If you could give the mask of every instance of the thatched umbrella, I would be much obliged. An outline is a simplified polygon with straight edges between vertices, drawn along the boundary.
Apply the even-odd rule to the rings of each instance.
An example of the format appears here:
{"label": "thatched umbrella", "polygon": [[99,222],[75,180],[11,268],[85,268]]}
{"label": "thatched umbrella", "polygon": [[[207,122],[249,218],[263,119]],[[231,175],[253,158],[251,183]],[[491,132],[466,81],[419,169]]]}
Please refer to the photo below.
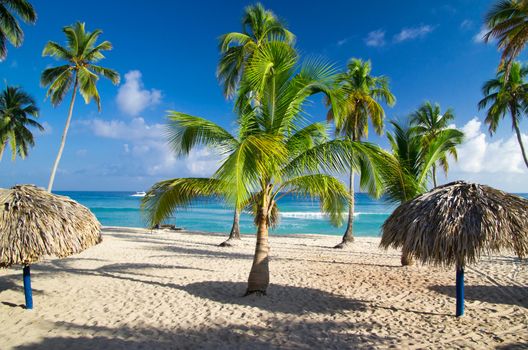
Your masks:
{"label": "thatched umbrella", "polygon": [[55,195],[31,185],[18,185],[10,189],[0,189],[0,267],[8,267],[12,265],[23,265],[24,286],[26,302],[26,308],[32,309],[32,300],[30,276],[30,264],[38,261],[45,256],[65,257],[82,251],[91,246],[101,242],[100,224],[94,215],[85,207],[67,197]]}
{"label": "thatched umbrella", "polygon": [[457,300],[456,315],[461,316],[464,310],[464,265],[476,262],[482,254],[498,253],[502,250],[513,250],[521,259],[528,253],[528,200],[482,185],[456,181],[436,188],[399,206],[385,222],[382,227],[383,233],[380,246],[384,248],[402,248],[424,263],[447,266],[455,265],[457,270],[456,287]]}

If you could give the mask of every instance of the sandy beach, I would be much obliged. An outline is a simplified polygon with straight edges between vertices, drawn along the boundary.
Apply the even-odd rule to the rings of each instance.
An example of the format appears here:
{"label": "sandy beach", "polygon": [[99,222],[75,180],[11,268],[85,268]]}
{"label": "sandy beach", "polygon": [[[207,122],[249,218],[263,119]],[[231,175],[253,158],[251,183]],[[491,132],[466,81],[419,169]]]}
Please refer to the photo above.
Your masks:
{"label": "sandy beach", "polygon": [[347,251],[330,249],[340,238],[335,236],[271,236],[271,284],[266,297],[243,297],[254,248],[254,237],[245,237],[239,246],[232,248],[216,247],[225,238],[219,235],[181,232],[151,232],[139,229],[107,228],[103,232],[104,242],[82,253],[62,260],[47,260],[32,266],[35,310],[22,309],[23,300],[21,269],[0,270],[0,349],[253,349],[276,348],[294,349],[323,348],[489,348],[526,348],[528,341],[528,265],[509,255],[486,258],[466,271],[466,315],[460,319],[453,317],[455,305],[454,271],[430,266],[399,267],[400,252],[378,250],[378,238],[357,238],[353,247]]}

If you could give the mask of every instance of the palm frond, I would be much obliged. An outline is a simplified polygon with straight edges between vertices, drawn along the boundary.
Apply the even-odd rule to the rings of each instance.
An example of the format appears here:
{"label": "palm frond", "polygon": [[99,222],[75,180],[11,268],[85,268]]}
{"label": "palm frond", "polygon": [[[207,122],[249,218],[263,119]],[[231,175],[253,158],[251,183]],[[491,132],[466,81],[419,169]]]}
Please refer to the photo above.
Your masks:
{"label": "palm frond", "polygon": [[93,99],[95,100],[99,111],[101,107],[100,104],[100,97],[97,89],[96,84],[99,78],[96,74],[92,72],[86,67],[83,67],[77,71],[77,77],[79,81],[79,91],[85,102],[87,105]]}
{"label": "palm frond", "polygon": [[120,80],[120,76],[118,72],[112,69],[107,68],[92,64],[90,64],[87,68],[92,70],[96,73],[101,75],[108,79],[115,85],[119,84]]}
{"label": "palm frond", "polygon": [[220,181],[214,179],[202,178],[178,178],[159,182],[153,185],[142,200],[141,207],[145,214],[148,224],[152,227],[157,225],[167,218],[178,208],[184,208],[190,206],[193,200],[202,197],[220,196],[222,189],[222,185]]}
{"label": "palm frond", "polygon": [[348,193],[346,187],[338,180],[330,175],[322,174],[312,174],[295,177],[283,183],[284,190],[291,192],[300,196],[319,199],[319,201],[322,212],[328,215],[333,225],[340,226],[343,222],[343,214],[347,206],[348,200]]}
{"label": "palm frond", "polygon": [[25,0],[3,0],[4,7],[6,6],[17,15],[26,23],[34,24],[37,19],[37,15],[35,10],[29,1]]}
{"label": "palm frond", "polygon": [[18,22],[14,16],[10,12],[3,3],[0,3],[0,27],[1,31],[4,36],[13,46],[18,47],[22,44],[24,38],[24,34]]}
{"label": "palm frond", "polygon": [[172,148],[178,156],[187,155],[196,145],[201,145],[214,148],[221,153],[227,154],[234,150],[238,144],[236,138],[227,131],[218,125],[205,119],[174,111],[168,114],[169,121],[167,128],[168,141]]}
{"label": "palm frond", "polygon": [[42,56],[49,56],[53,57],[57,59],[60,59],[68,61],[72,60],[73,56],[73,53],[69,51],[68,50],[57,43],[52,41],[49,41],[45,46],[42,53]]}
{"label": "palm frond", "polygon": [[238,147],[224,161],[213,177],[221,180],[231,188],[230,192],[226,193],[226,197],[230,202],[234,204],[247,202],[249,197],[254,193],[262,190],[263,184],[272,178],[279,179],[281,174],[280,167],[284,163],[287,153],[285,146],[281,139],[273,135],[261,134],[249,135],[239,142]]}

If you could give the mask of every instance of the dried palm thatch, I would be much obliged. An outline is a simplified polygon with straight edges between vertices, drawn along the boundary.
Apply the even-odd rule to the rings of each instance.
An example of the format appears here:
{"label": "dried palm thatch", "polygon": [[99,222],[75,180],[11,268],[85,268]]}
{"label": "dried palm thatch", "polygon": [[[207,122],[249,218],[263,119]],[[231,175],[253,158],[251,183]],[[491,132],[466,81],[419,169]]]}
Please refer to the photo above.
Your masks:
{"label": "dried palm thatch", "polygon": [[436,188],[418,197],[399,206],[385,222],[382,227],[383,233],[380,247],[402,248],[424,263],[448,266],[455,265],[461,268],[468,264],[476,262],[482,254],[498,253],[503,250],[513,250],[521,259],[528,254],[528,200],[487,186],[457,181]]}
{"label": "dried palm thatch", "polygon": [[68,197],[51,194],[44,190],[31,185],[18,185],[10,189],[0,189],[0,267],[7,267],[20,264],[28,265],[37,261],[46,256],[65,257],[80,252],[93,245],[100,243],[102,239],[100,231],[101,227],[99,222],[89,209],[72,200]]}

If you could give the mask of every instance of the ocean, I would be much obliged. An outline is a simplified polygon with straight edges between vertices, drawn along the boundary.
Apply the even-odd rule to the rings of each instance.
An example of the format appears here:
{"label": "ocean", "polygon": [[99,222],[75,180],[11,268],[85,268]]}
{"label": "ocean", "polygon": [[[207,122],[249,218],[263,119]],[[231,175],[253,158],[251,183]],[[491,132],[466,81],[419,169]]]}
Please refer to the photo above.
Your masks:
{"label": "ocean", "polygon": [[[89,208],[104,226],[147,227],[140,209],[141,198],[132,196],[135,192],[103,192],[65,191],[56,193],[68,196]],[[331,225],[328,219],[321,212],[317,201],[286,194],[279,202],[280,218],[279,226],[269,233],[274,234],[320,234],[343,235],[345,226],[337,228]],[[233,210],[218,200],[199,200],[191,208],[177,210],[171,218],[165,222],[169,224],[174,224],[187,230],[228,233],[231,228],[233,216]],[[354,234],[358,236],[378,236],[382,224],[395,207],[381,200],[373,200],[367,194],[357,193],[355,211]],[[240,219],[241,232],[246,234],[255,233],[256,230],[251,215],[243,212]]]}
{"label": "ocean", "polygon": [[[135,192],[92,192],[70,191],[56,193],[68,196],[89,208],[96,216],[103,226],[147,227],[140,209],[141,198],[132,196]],[[312,234],[343,235],[345,226],[337,228],[331,225],[328,219],[320,211],[317,201],[298,197],[293,195],[286,195],[279,202],[280,222],[278,227],[270,231],[270,234]],[[178,210],[165,223],[174,224],[187,230],[224,233],[228,234],[231,228],[233,216],[233,210],[219,201],[211,200],[199,200],[191,208]],[[356,200],[354,224],[354,235],[359,236],[366,236],[375,237],[380,236],[380,227],[396,206],[383,200],[376,200],[363,193],[356,193]],[[240,220],[241,232],[247,234],[255,233],[255,228],[252,217],[247,213],[243,213]]]}

